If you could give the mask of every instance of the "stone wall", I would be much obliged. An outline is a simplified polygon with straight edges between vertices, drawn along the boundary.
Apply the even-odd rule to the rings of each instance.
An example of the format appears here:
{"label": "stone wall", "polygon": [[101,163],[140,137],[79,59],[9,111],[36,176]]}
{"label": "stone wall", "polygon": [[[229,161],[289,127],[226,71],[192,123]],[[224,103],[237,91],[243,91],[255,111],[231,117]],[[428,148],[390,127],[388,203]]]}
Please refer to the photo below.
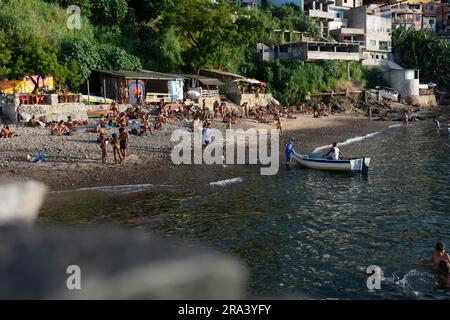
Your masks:
{"label": "stone wall", "polygon": [[415,106],[424,107],[436,107],[438,104],[435,96],[433,95],[417,95],[412,97],[408,97],[406,100],[407,103]]}
{"label": "stone wall", "polygon": [[231,94],[227,94],[227,96],[231,101],[239,106],[240,106],[247,101],[250,107],[261,106],[265,107],[270,102],[272,98],[272,94],[259,94],[257,98],[255,94],[233,94],[229,93]]}
{"label": "stone wall", "polygon": [[69,103],[64,103],[53,106],[49,105],[22,105],[22,114],[26,121],[34,115],[37,119],[43,116],[46,116],[48,121],[58,121],[62,120],[67,121],[68,116],[72,116],[72,120],[81,120],[83,121],[88,119],[86,106],[84,104],[80,103],[73,104]]}

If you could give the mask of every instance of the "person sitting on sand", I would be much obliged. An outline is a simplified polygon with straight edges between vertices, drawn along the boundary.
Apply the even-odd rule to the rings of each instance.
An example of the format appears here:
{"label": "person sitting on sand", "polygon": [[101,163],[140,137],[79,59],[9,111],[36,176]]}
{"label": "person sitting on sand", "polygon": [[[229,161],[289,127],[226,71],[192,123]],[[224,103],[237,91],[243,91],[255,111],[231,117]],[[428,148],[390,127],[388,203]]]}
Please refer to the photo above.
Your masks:
{"label": "person sitting on sand", "polygon": [[18,135],[10,131],[10,129],[8,125],[4,125],[0,133],[0,137],[7,138],[9,138],[17,136]]}
{"label": "person sitting on sand", "polygon": [[120,150],[120,141],[119,137],[115,132],[112,136],[111,143],[113,148],[113,152],[114,156],[115,164],[117,164],[117,157],[119,160],[119,164],[121,164],[122,160],[122,158]]}
{"label": "person sitting on sand", "polygon": [[144,132],[146,131],[142,130],[136,128],[132,128],[134,129],[131,129],[129,133],[130,133],[130,135],[138,136],[142,136],[146,133]]}
{"label": "person sitting on sand", "polygon": [[338,143],[334,142],[331,149],[322,157],[327,158],[331,160],[339,160],[341,156],[341,160],[342,158],[343,160],[344,156],[337,146],[337,144]]}
{"label": "person sitting on sand", "polygon": [[62,119],[55,127],[54,125],[52,129],[51,127],[51,134],[57,136],[61,136],[69,132],[69,129],[64,125],[64,121]]}
{"label": "person sitting on sand", "polygon": [[293,109],[291,108],[290,107],[287,113],[287,119],[297,119],[294,115]]}
{"label": "person sitting on sand", "polygon": [[119,130],[120,149],[120,150],[123,161],[125,161],[126,156],[127,158],[129,139],[129,134],[125,131],[124,127],[121,127]]}
{"label": "person sitting on sand", "polygon": [[32,127],[38,127],[40,126],[37,120],[36,119],[36,118],[34,114],[27,123],[27,126]]}
{"label": "person sitting on sand", "polygon": [[162,129],[162,121],[160,116],[159,116],[155,118],[154,129],[154,130],[159,131],[163,130]]}
{"label": "person sitting on sand", "polygon": [[432,256],[432,260],[433,264],[435,270],[439,270],[439,265],[441,261],[445,261],[450,262],[450,257],[448,253],[447,253],[445,249],[445,245],[441,242],[437,242],[436,246],[435,247],[435,251]]}
{"label": "person sitting on sand", "polygon": [[102,127],[106,127],[106,126],[108,123],[108,119],[102,114],[99,120],[99,125]]}
{"label": "person sitting on sand", "polygon": [[71,129],[75,126],[74,122],[72,120],[71,116],[68,116],[68,118],[67,122],[65,122],[66,127],[70,130]]}

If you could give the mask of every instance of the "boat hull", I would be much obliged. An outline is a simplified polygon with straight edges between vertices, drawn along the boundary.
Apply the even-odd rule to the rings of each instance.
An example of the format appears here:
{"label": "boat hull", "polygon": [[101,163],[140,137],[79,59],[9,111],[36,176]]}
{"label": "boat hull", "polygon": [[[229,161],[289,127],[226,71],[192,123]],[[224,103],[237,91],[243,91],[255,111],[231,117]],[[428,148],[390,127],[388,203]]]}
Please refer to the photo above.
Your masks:
{"label": "boat hull", "polygon": [[316,158],[311,158],[307,155],[302,155],[294,152],[293,158],[296,162],[304,167],[312,169],[328,171],[341,172],[346,172],[350,173],[355,172],[360,172],[367,173],[369,166],[370,162],[370,158],[365,157],[352,159],[348,160],[332,160]]}

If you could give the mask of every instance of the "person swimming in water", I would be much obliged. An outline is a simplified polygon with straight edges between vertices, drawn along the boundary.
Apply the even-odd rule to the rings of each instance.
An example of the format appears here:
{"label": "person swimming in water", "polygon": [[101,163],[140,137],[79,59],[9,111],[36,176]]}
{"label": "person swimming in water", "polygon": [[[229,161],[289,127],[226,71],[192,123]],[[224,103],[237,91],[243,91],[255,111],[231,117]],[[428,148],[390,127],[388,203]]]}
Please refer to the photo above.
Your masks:
{"label": "person swimming in water", "polygon": [[292,162],[291,161],[294,151],[293,146],[295,139],[293,138],[292,137],[288,143],[287,143],[285,147],[286,165],[288,165]]}
{"label": "person swimming in water", "polygon": [[439,117],[436,117],[434,120],[436,128],[439,129],[440,129],[441,125],[440,124]]}
{"label": "person swimming in water", "polygon": [[445,245],[441,242],[438,242],[435,247],[435,251],[432,256],[432,260],[433,264],[435,270],[440,270],[440,265],[441,261],[445,261],[450,262],[450,257],[448,253],[447,253],[445,249]]}

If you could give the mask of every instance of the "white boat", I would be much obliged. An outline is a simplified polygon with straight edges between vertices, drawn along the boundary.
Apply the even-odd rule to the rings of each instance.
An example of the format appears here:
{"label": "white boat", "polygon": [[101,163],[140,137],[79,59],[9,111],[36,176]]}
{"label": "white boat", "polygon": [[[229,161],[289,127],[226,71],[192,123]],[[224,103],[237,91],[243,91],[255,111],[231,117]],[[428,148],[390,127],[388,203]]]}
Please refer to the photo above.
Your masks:
{"label": "white boat", "polygon": [[307,168],[321,170],[341,172],[357,172],[368,173],[369,166],[370,162],[370,158],[366,157],[347,159],[349,160],[332,160],[309,155],[301,154],[294,151],[293,155],[293,159],[299,164]]}

